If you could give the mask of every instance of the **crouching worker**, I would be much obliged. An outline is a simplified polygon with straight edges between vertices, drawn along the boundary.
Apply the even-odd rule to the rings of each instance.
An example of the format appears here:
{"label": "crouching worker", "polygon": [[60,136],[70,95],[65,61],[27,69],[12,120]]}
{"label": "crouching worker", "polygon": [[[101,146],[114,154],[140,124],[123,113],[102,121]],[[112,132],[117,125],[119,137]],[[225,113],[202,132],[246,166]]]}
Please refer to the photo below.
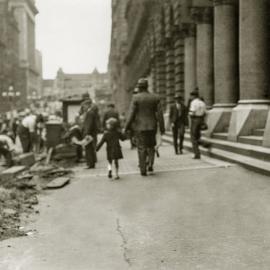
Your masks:
{"label": "crouching worker", "polygon": [[111,118],[106,121],[106,130],[102,138],[97,147],[98,152],[105,142],[107,146],[106,151],[107,149],[108,170],[108,177],[111,178],[113,177],[112,168],[113,170],[113,162],[115,166],[115,180],[116,180],[120,179],[119,174],[119,160],[124,158],[123,157],[122,151],[121,149],[120,140],[123,141],[126,139],[125,135],[124,135],[120,132],[118,127],[119,127],[117,119]]}
{"label": "crouching worker", "polygon": [[76,162],[80,162],[83,156],[83,148],[81,142],[83,138],[82,137],[82,133],[80,127],[76,124],[72,124],[71,126],[66,133],[65,132],[64,139],[69,143],[71,143],[76,146]]}
{"label": "crouching worker", "polygon": [[11,167],[13,164],[12,154],[15,150],[15,146],[12,140],[9,136],[2,134],[0,134],[0,156],[4,156],[6,162],[6,166],[9,167]]}

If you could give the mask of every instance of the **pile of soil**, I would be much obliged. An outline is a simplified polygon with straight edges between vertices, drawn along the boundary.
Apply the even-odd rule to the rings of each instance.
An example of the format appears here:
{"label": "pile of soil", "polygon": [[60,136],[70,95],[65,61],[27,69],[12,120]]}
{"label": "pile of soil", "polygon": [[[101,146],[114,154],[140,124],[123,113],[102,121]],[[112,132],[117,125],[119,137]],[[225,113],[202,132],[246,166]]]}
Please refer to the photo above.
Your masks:
{"label": "pile of soil", "polygon": [[55,165],[50,165],[46,166],[41,163],[37,163],[30,169],[17,176],[16,178],[9,182],[0,184],[0,241],[10,238],[25,236],[28,234],[21,227],[22,222],[34,214],[39,214],[35,207],[38,203],[38,196],[46,187],[50,182],[60,176],[72,175],[72,171],[60,167]]}
{"label": "pile of soil", "polygon": [[25,217],[28,217],[34,213],[38,214],[38,211],[35,211],[34,206],[38,204],[37,194],[37,190],[31,188],[23,189],[19,187],[8,187],[0,187],[0,241],[13,237],[25,236],[27,232],[20,230],[21,218],[20,218],[23,213]]}

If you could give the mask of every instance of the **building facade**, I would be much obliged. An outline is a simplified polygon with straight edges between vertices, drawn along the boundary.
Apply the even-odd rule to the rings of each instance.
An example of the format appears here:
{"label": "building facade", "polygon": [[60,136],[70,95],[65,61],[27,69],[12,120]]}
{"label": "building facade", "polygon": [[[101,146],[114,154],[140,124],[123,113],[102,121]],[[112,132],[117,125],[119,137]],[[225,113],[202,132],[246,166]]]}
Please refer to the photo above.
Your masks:
{"label": "building facade", "polygon": [[1,0],[0,3],[0,113],[8,111],[12,109],[13,105],[19,105],[20,101],[19,98],[4,96],[4,93],[7,93],[10,87],[13,87],[16,92],[19,87],[19,82],[21,78],[21,72],[19,62],[19,56],[18,52],[19,48],[19,30],[17,22],[16,22],[13,10],[9,8],[8,1],[6,0]]}
{"label": "building facade", "polygon": [[124,114],[128,108],[128,104],[130,96],[126,88],[125,84],[127,67],[125,63],[125,59],[127,48],[127,26],[128,26],[127,22],[126,15],[125,16],[128,1],[124,0],[112,0],[112,24],[111,43],[111,47],[109,63],[110,89],[111,88],[113,99],[119,111]]}
{"label": "building facade", "polygon": [[[126,47],[123,65],[117,66],[117,58],[111,57],[110,66],[111,74],[115,74],[124,68],[125,78],[120,80],[117,76],[110,77],[117,92],[126,92],[129,97],[139,77],[146,77],[150,79],[152,89],[162,97],[165,109],[169,107],[176,93],[181,94],[187,102],[190,93],[198,86],[201,96],[206,102],[209,109],[208,118],[209,128],[208,133],[209,137],[216,133],[224,133],[230,141],[238,141],[240,136],[251,136],[260,130],[263,134],[262,145],[270,147],[270,120],[269,107],[270,103],[269,72],[270,59],[269,52],[269,37],[270,33],[268,16],[270,9],[268,0],[138,0],[128,0],[124,14],[127,26],[126,35]],[[121,27],[121,23],[113,23],[113,33],[118,33],[114,28]],[[117,17],[118,10],[113,6],[113,18]],[[112,53],[116,50],[114,41],[112,39]],[[127,108],[131,98],[125,98]]]}
{"label": "building facade", "polygon": [[88,92],[91,97],[94,100],[102,93],[101,97],[105,93],[110,94],[109,85],[109,78],[108,73],[100,73],[96,68],[92,73],[78,74],[80,73],[74,74],[66,73],[60,68],[57,73],[54,83],[54,93],[57,93],[57,96],[61,98],[74,97],[80,97],[84,94]]}
{"label": "building facade", "polygon": [[40,90],[41,82],[40,77],[42,76],[40,73],[40,60],[39,55],[36,51],[35,18],[38,13],[38,11],[35,5],[35,0],[9,0],[9,6],[13,11],[18,25],[19,31],[19,56],[21,72],[21,78],[19,82],[19,89],[18,89],[21,93],[21,98],[25,105],[28,99],[37,94]]}

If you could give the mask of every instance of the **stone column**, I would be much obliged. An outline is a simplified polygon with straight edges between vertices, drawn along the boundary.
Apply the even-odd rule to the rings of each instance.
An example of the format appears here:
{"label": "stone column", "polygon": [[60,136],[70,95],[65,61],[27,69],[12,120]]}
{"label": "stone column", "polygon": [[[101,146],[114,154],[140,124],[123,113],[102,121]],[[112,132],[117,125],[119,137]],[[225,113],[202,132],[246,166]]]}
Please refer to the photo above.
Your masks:
{"label": "stone column", "polygon": [[155,79],[156,77],[156,82],[155,84],[157,89],[156,90],[156,91],[160,96],[162,100],[163,107],[165,110],[166,106],[166,73],[165,56],[165,52],[160,51],[162,52],[157,52],[155,57],[156,63],[156,74]]}
{"label": "stone column", "polygon": [[197,43],[196,47],[197,59],[197,85],[199,88],[200,96],[203,97],[208,107],[211,108],[213,104],[214,96],[214,83],[213,52],[213,8],[209,7],[199,8],[196,7],[191,9],[192,16],[196,23]]}
{"label": "stone column", "polygon": [[168,39],[166,43],[166,97],[167,111],[172,103],[173,103],[174,97],[175,91],[174,93],[175,88],[174,75],[175,75],[174,66],[174,49],[173,44],[171,39]]}
{"label": "stone column", "polygon": [[190,93],[197,87],[197,83],[196,62],[196,32],[195,25],[193,24],[185,24],[183,25],[184,29],[184,79],[185,95],[185,99],[186,103],[188,101],[190,97]]}
{"label": "stone column", "polygon": [[240,100],[237,107],[233,111],[232,117],[229,130],[229,139],[233,141],[237,140],[238,136],[252,134],[254,129],[263,128],[265,127],[270,102],[268,98],[269,96],[269,72],[270,68],[269,41],[270,36],[269,27],[269,0],[240,0],[240,66]]}
{"label": "stone column", "polygon": [[238,56],[238,5],[236,0],[214,0],[214,73],[215,89],[213,109],[209,111],[208,120],[208,135],[211,135],[216,132],[228,132],[232,110],[235,107],[238,100],[239,93]]}
{"label": "stone column", "polygon": [[183,34],[179,26],[178,28],[175,32],[174,45],[174,54],[175,74],[175,94],[178,94],[184,97],[184,41]]}

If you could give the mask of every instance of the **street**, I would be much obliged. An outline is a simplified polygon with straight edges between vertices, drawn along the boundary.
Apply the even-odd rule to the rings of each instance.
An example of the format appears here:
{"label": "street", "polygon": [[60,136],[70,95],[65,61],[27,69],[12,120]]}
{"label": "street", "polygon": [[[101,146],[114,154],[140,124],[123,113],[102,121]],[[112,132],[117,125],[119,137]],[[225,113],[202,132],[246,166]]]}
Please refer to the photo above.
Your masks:
{"label": "street", "polygon": [[269,179],[233,165],[206,158],[201,161],[194,161],[191,154],[186,152],[184,156],[173,156],[172,146],[164,145],[160,151],[162,157],[157,161],[156,170],[161,171],[144,179],[136,173],[136,151],[130,151],[126,142],[124,148],[125,159],[122,163],[122,176],[120,181],[109,181],[106,176],[106,167],[104,150],[99,157],[100,161],[96,171],[85,170],[83,166],[76,168],[75,177],[70,185],[60,190],[47,192],[41,195],[39,208],[40,214],[33,222],[26,225],[27,230],[34,232],[27,237],[8,240],[0,243],[0,270],[92,270],[159,269],[180,270],[201,269],[214,270],[269,269],[270,258],[269,254],[270,238],[269,224],[270,220],[270,188]]}

